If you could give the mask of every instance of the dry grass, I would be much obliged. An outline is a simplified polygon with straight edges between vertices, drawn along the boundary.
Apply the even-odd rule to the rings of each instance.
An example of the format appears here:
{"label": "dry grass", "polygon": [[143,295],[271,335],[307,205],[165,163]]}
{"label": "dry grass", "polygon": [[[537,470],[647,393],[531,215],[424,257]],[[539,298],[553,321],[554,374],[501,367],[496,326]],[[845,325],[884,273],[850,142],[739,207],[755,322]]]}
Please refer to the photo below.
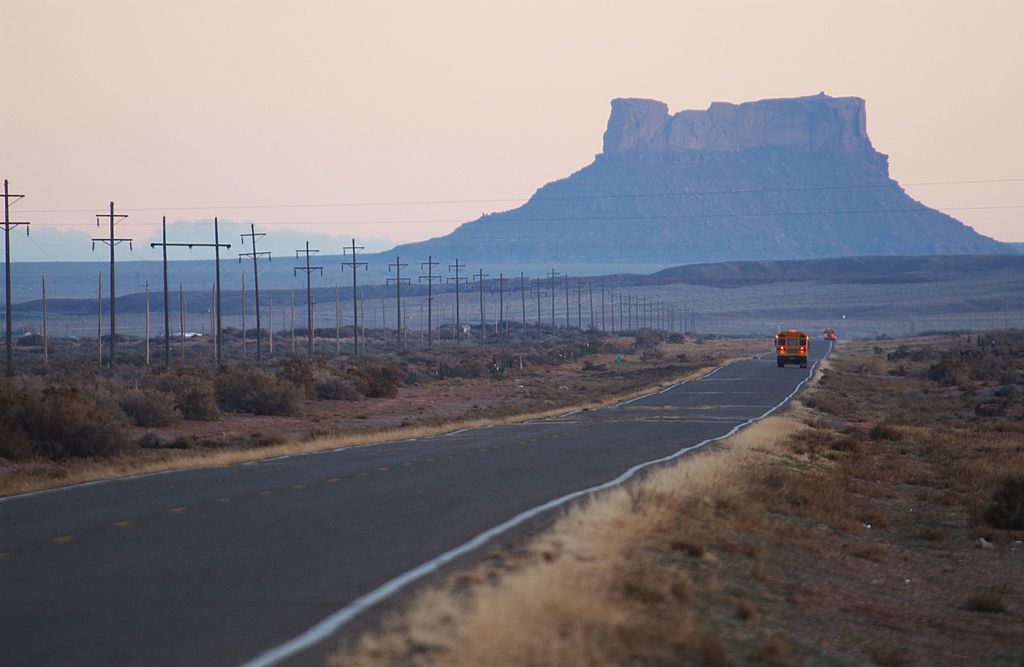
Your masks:
{"label": "dry grass", "polygon": [[278,457],[309,453],[390,441],[433,437],[457,430],[477,428],[491,425],[514,424],[557,416],[571,411],[604,407],[670,386],[678,382],[700,376],[710,371],[711,367],[704,368],[652,384],[629,392],[575,405],[566,405],[546,410],[523,412],[506,416],[462,420],[438,425],[413,425],[341,435],[330,435],[304,440],[297,439],[256,449],[166,450],[147,452],[145,456],[132,455],[54,463],[49,461],[19,463],[15,473],[0,476],[0,496],[10,495],[100,480],[174,470],[226,466]]}
{"label": "dry grass", "polygon": [[[1005,482],[1024,473],[1024,426],[1012,417],[979,417],[970,407],[986,381],[974,379],[972,388],[942,386],[926,374],[950,340],[920,340],[897,352],[897,343],[848,345],[824,368],[819,381],[786,413],[762,421],[713,447],[566,510],[552,529],[517,551],[492,553],[484,562],[425,591],[384,620],[382,630],[348,641],[331,662],[336,665],[433,665],[776,664],[1018,664],[1024,655],[1024,625],[1019,619],[1024,563],[1014,542],[1024,534],[999,530],[985,521]],[[994,549],[974,548],[980,534],[996,544]]]}

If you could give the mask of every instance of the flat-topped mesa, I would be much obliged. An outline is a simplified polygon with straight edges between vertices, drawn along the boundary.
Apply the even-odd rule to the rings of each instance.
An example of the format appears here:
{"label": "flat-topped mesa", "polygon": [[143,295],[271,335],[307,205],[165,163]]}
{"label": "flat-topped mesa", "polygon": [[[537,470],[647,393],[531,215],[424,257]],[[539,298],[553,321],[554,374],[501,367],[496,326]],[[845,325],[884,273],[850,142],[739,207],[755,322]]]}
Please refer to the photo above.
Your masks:
{"label": "flat-topped mesa", "polygon": [[739,104],[715,102],[706,110],[685,110],[669,116],[667,104],[656,100],[621,98],[612,100],[612,111],[604,137],[604,154],[691,151],[734,152],[763,147],[775,147],[804,152],[860,152],[873,150],[866,132],[864,99],[854,97],[831,97],[822,93],[814,96],[763,100]]}

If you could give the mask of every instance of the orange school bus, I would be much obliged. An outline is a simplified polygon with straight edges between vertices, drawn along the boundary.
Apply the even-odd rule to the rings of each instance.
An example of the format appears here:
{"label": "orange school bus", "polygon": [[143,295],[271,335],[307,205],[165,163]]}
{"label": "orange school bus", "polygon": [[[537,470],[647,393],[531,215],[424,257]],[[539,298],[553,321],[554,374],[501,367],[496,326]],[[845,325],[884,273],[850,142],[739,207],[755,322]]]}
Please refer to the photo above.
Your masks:
{"label": "orange school bus", "polygon": [[778,367],[783,367],[787,364],[799,364],[801,368],[806,368],[808,364],[807,357],[809,346],[809,340],[806,333],[796,330],[787,330],[777,334],[775,340]]}

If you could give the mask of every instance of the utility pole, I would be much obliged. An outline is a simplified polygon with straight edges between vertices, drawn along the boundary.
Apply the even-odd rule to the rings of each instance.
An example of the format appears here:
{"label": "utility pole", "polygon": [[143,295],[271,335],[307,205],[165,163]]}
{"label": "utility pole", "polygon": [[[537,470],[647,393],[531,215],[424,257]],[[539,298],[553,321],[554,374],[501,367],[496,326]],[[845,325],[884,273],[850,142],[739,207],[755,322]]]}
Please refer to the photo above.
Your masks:
{"label": "utility pole", "polygon": [[582,282],[578,279],[576,280],[577,302],[577,328],[582,330]]}
{"label": "utility pole", "polygon": [[460,285],[469,279],[460,276],[460,272],[466,265],[460,263],[457,257],[454,265],[448,265],[449,273],[454,267],[455,273],[454,279],[449,276],[448,281],[450,283],[454,282],[455,286],[455,295],[456,293],[455,306],[456,338],[457,342],[461,342],[461,334],[460,291]]}
{"label": "utility pole", "polygon": [[[150,244],[151,248],[162,247],[163,255],[165,324],[165,365],[170,366],[168,276],[167,253],[167,247],[186,247],[190,249],[197,247],[213,247],[215,251],[215,293],[213,306],[216,314],[214,327],[216,363],[220,366],[222,355],[220,328],[221,322],[221,316],[220,295],[221,291],[219,257],[220,259],[220,247],[230,249],[230,244],[223,244],[219,242],[219,226],[217,217],[214,218],[214,243],[167,243],[166,226],[166,217],[163,217],[162,230],[162,242],[154,242]],[[184,355],[184,345],[182,341],[182,352]],[[184,321],[184,313],[181,320]]]}
{"label": "utility pole", "polygon": [[4,179],[4,221],[5,243],[5,291],[6,297],[5,301],[6,351],[6,375],[9,377],[13,375],[13,343],[12,320],[12,300],[10,254],[10,233],[11,229],[24,224],[28,233],[29,222],[11,222],[10,217],[10,208],[11,204],[23,198],[24,195],[9,193],[9,184],[7,179]]}
{"label": "utility pole", "polygon": [[402,284],[410,284],[410,278],[401,278],[401,269],[409,265],[400,262],[400,257],[396,256],[396,262],[388,264],[389,274],[394,267],[396,272],[396,278],[386,278],[386,285],[394,284],[396,287],[396,312],[397,316],[396,320],[397,332],[396,349],[402,349],[402,328],[403,323],[402,312],[401,289]]}
{"label": "utility pole", "polygon": [[481,343],[485,340],[486,336],[484,301],[483,294],[484,296],[484,278],[489,277],[489,274],[484,274],[480,268],[476,277],[478,284],[479,298],[480,316],[481,328],[480,339]]}
{"label": "utility pole", "polygon": [[246,326],[246,315],[245,282],[244,271],[240,276],[241,286],[240,298],[241,302],[241,331],[242,353],[243,360],[247,355]]}
{"label": "utility pole", "polygon": [[368,266],[366,262],[357,262],[357,251],[365,249],[364,247],[355,245],[355,239],[353,238],[349,247],[343,247],[343,255],[351,254],[351,261],[342,264],[343,270],[347,264],[352,270],[353,323],[353,333],[354,343],[353,354],[357,355],[359,351],[359,314],[357,284],[357,270],[359,266],[363,267],[364,271],[368,271]]}
{"label": "utility pole", "polygon": [[[606,331],[606,319],[605,296],[605,283],[603,279],[601,282],[601,327],[602,331]],[[614,317],[614,311],[613,314]]]}
{"label": "utility pole", "polygon": [[565,303],[566,319],[566,328],[568,329],[570,326],[570,317],[569,284],[569,277],[567,273],[564,277]]}
{"label": "utility pole", "polygon": [[[42,276],[42,307],[43,315],[42,326],[43,352],[44,368],[48,368],[48,343],[47,298],[45,276]],[[148,364],[148,337],[147,339],[147,366]],[[148,305],[147,307],[147,332],[148,330]],[[148,282],[147,284],[147,304],[148,302]]]}
{"label": "utility pole", "polygon": [[427,307],[427,336],[428,348],[432,347],[433,336],[432,335],[433,319],[432,315],[433,303],[432,288],[435,281],[440,281],[442,277],[433,275],[433,268],[440,263],[432,260],[432,256],[428,255],[428,261],[420,263],[421,271],[425,265],[428,271],[427,276],[419,276],[418,280],[421,284],[425,279],[428,286]]}
{"label": "utility pole", "polygon": [[296,258],[299,259],[300,252],[305,254],[305,266],[293,267],[293,277],[298,271],[302,271],[306,273],[307,311],[307,355],[311,361],[313,357],[313,348],[314,328],[311,289],[311,275],[313,271],[319,271],[323,276],[323,268],[318,266],[314,267],[310,265],[311,255],[317,254],[320,250],[310,250],[308,241],[306,241],[304,250],[296,250]]}
{"label": "utility pole", "polygon": [[[503,273],[499,273],[499,308],[498,319],[496,323],[496,334],[500,327],[505,318],[504,311],[504,280]],[[506,335],[507,333],[507,326],[506,328]]]}
{"label": "utility pole", "polygon": [[[150,290],[149,283],[148,280],[145,284],[145,305],[146,309],[145,326],[145,336],[146,340],[145,347],[145,357],[146,367],[150,366],[151,357],[150,340],[151,336],[150,305]],[[45,278],[44,280],[44,298],[45,296]]]}
{"label": "utility pole", "polygon": [[110,361],[111,368],[115,364],[116,358],[116,305],[115,282],[115,247],[121,243],[128,242],[131,250],[132,239],[124,238],[115,238],[114,233],[115,223],[125,219],[127,215],[114,215],[114,202],[109,202],[109,214],[96,214],[97,224],[99,228],[101,218],[107,218],[109,225],[109,238],[92,238],[94,248],[97,241],[109,245],[110,279]]}
{"label": "utility pole", "polygon": [[98,299],[97,322],[97,343],[99,367],[102,369],[103,363],[102,354],[102,270],[98,275]]}
{"label": "utility pole", "polygon": [[[556,291],[555,278],[561,274],[552,270],[547,275],[548,275],[551,292],[551,315],[552,333],[554,334],[556,328],[555,313],[555,299]],[[540,317],[538,312],[538,319]]]}
{"label": "utility pole", "polygon": [[527,321],[526,314],[526,297],[525,276],[523,272],[521,272],[520,281],[521,303],[522,329],[522,334],[525,338],[526,332]]}
{"label": "utility pole", "polygon": [[180,347],[181,364],[184,365],[185,357],[185,322],[186,318],[185,301],[183,289],[183,285],[179,283],[179,303]]}
{"label": "utility pole", "polygon": [[593,289],[592,278],[588,282],[588,290],[590,317],[590,329],[593,330],[595,329],[595,317],[594,310],[593,293]]}
{"label": "utility pole", "polygon": [[336,327],[336,355],[340,355],[340,343],[341,339],[340,332],[341,323],[340,310],[340,287],[336,282],[335,289],[335,305]]}
{"label": "utility pole", "polygon": [[[241,234],[241,242],[244,247],[246,237],[251,238],[252,248],[252,252],[244,253],[239,253],[239,264],[243,257],[251,257],[253,266],[254,276],[254,289],[256,325],[257,363],[262,362],[262,340],[261,317],[259,283],[258,274],[258,258],[265,256],[270,262],[271,258],[271,252],[257,252],[257,240],[266,236],[265,233],[255,233],[254,228],[254,224],[250,223],[250,234]],[[271,329],[273,328],[272,319],[271,320]]]}

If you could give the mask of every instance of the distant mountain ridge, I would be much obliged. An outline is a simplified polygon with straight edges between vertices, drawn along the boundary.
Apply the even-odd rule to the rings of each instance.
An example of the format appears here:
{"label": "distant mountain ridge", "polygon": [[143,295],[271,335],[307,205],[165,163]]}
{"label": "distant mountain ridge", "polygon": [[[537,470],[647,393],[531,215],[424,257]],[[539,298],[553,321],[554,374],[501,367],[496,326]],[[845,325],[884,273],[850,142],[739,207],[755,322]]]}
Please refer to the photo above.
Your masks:
{"label": "distant mountain ridge", "polygon": [[867,134],[864,100],[854,97],[836,98],[821,94],[807,97],[765,100],[741,104],[713,103],[707,110],[670,113],[663,102],[641,99],[613,99],[602,151],[591,164],[568,177],[541,187],[528,202],[515,210],[486,215],[442,237],[399,246],[386,255],[456,257],[470,262],[637,263],[672,265],[683,263],[873,255],[994,254],[1015,252],[1011,247],[979,234],[955,219],[913,200],[888,174],[888,157],[874,149]]}

